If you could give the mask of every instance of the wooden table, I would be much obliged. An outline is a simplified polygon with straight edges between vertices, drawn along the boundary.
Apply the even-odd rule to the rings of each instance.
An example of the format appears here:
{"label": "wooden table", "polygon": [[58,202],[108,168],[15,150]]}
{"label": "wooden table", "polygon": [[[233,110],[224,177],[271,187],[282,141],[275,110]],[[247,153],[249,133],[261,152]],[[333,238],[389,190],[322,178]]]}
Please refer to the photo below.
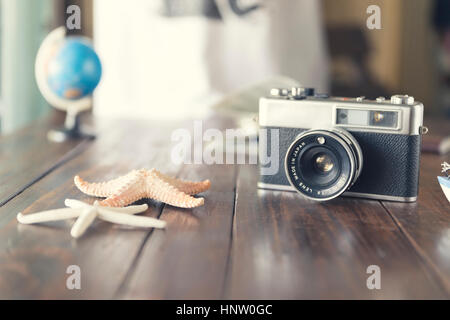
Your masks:
{"label": "wooden table", "polygon": [[[175,126],[144,122],[112,122],[93,119],[92,124],[97,132],[97,140],[81,140],[60,144],[46,141],[46,132],[62,120],[60,116],[54,115],[14,134],[0,138],[0,298],[13,299],[81,299],[137,298],[152,299],[304,299],[429,298],[448,299],[450,295],[450,207],[437,182],[440,164],[446,158],[428,154],[422,155],[419,201],[409,204],[345,198],[319,203],[303,199],[295,193],[260,190],[256,189],[257,167],[252,165],[173,165],[170,161],[170,136]],[[16,220],[17,212],[32,213],[42,210],[63,207],[64,198],[74,198],[92,202],[93,198],[81,194],[72,183],[74,175],[79,174],[89,181],[104,181],[140,167],[155,167],[166,173],[193,180],[209,178],[213,187],[204,194],[206,205],[193,209],[180,209],[152,201],[146,215],[160,218],[168,222],[168,230],[149,230],[126,228],[97,220],[82,238],[74,240],[69,233],[72,222],[68,221],[38,225],[19,225]],[[81,269],[81,290],[67,290],[66,284],[68,265],[78,265]],[[369,265],[378,265],[381,271],[381,290],[368,290],[366,283],[369,276],[366,271]]]}

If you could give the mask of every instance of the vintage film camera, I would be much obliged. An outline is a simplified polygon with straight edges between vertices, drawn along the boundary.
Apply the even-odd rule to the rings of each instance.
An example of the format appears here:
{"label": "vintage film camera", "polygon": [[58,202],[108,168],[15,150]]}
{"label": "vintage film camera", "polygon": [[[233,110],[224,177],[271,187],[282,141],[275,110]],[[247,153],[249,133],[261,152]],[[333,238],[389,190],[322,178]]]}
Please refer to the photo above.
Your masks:
{"label": "vintage film camera", "polygon": [[299,87],[290,89],[271,89],[271,96],[259,99],[259,128],[268,129],[267,145],[261,146],[270,150],[272,129],[278,130],[279,139],[279,169],[277,173],[268,175],[261,172],[258,187],[268,189],[297,191],[307,198],[319,201],[329,200],[341,195],[374,199],[408,202],[417,201],[418,189],[421,136],[427,130],[423,125],[423,104],[406,95],[393,95],[390,100],[380,97],[375,100],[367,100],[363,97],[351,98],[333,97],[314,93],[314,89]]}

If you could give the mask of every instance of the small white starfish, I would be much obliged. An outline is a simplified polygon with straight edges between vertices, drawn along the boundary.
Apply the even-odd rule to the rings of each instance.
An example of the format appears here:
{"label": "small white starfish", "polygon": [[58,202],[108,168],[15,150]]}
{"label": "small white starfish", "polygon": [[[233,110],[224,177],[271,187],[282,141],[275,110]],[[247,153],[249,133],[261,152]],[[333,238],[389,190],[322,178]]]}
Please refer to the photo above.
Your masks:
{"label": "small white starfish", "polygon": [[44,211],[32,214],[26,214],[18,213],[17,218],[18,222],[25,224],[32,224],[78,218],[71,229],[71,235],[75,238],[80,237],[87,229],[97,217],[105,221],[113,223],[126,225],[130,226],[152,228],[165,228],[167,222],[150,217],[134,216],[134,214],[141,213],[148,209],[147,204],[116,208],[101,206],[96,200],[93,205],[72,199],[65,199],[66,208],[57,209]]}

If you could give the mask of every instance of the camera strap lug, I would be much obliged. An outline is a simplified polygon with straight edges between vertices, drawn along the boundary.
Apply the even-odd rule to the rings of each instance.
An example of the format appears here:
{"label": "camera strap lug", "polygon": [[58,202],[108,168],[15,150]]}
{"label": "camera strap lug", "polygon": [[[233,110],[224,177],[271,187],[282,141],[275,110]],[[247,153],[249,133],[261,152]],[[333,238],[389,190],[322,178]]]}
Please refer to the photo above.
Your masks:
{"label": "camera strap lug", "polygon": [[424,126],[420,126],[419,129],[419,133],[420,135],[424,135],[428,133],[429,130],[428,127]]}

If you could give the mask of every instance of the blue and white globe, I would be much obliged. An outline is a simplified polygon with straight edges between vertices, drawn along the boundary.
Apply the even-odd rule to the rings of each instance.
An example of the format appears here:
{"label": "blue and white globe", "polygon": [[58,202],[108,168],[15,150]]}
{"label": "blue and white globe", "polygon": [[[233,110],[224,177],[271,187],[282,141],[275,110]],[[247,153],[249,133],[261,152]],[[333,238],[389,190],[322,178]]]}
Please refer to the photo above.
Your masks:
{"label": "blue and white globe", "polygon": [[42,94],[49,104],[56,108],[73,113],[77,113],[89,109],[92,105],[92,94],[99,83],[102,75],[102,66],[99,58],[88,38],[77,36],[67,36],[64,27],[59,27],[51,32],[43,41],[37,55],[35,65],[35,74],[38,87]]}
{"label": "blue and white globe", "polygon": [[47,79],[50,89],[57,95],[62,98],[71,99],[78,99],[91,94],[99,83],[101,77],[102,69],[99,57],[90,44],[84,38],[78,37],[67,37],[49,59],[47,70]]}

